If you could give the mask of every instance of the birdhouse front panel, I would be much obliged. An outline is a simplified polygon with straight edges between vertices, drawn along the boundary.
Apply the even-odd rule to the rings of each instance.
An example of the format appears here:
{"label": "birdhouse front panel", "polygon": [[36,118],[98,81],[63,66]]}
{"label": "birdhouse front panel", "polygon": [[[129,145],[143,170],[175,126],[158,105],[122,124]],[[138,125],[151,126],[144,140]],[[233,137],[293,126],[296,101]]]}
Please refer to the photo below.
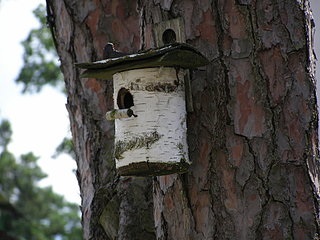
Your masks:
{"label": "birdhouse front panel", "polygon": [[113,75],[114,87],[114,108],[119,110],[119,117],[115,118],[115,149],[116,167],[121,175],[161,175],[176,172],[183,172],[187,170],[189,163],[187,139],[185,93],[184,84],[184,70],[177,70],[172,67],[156,67],[152,68],[137,69],[120,72]]}

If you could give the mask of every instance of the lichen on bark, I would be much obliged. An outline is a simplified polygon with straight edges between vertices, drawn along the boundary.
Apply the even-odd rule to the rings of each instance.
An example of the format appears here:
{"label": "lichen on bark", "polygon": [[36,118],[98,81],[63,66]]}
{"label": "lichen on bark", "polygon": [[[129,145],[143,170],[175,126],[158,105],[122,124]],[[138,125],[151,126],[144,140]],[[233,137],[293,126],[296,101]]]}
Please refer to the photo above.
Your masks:
{"label": "lichen on bark", "polygon": [[144,148],[148,149],[151,145],[157,142],[161,137],[161,135],[156,131],[148,133],[146,133],[140,134],[142,135],[135,136],[127,140],[120,140],[116,141],[115,146],[115,156],[118,161],[121,161],[122,157],[123,159],[122,154],[127,151],[135,149]]}

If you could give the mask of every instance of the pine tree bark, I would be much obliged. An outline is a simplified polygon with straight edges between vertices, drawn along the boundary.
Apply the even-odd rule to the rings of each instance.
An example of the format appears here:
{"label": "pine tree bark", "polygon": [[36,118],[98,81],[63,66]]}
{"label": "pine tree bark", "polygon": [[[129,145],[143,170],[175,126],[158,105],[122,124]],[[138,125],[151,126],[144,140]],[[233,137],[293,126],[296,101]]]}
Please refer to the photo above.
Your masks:
{"label": "pine tree bark", "polygon": [[119,50],[126,52],[133,52],[138,50],[140,45],[139,16],[136,10],[136,1],[75,1],[69,0],[47,1],[48,22],[52,30],[57,50],[60,57],[62,71],[64,76],[68,98],[66,106],[69,112],[71,128],[77,161],[77,176],[80,188],[81,198],[82,223],[85,239],[155,239],[152,209],[152,179],[130,178],[132,177],[121,178],[116,174],[113,154],[114,142],[114,127],[113,123],[105,119],[105,113],[113,107],[113,90],[111,81],[102,81],[94,79],[81,79],[79,70],[73,65],[77,62],[90,62],[102,59],[104,46],[108,42],[113,42]]}
{"label": "pine tree bark", "polygon": [[[312,31],[313,24],[308,1],[265,1],[259,0],[195,1],[187,0],[165,1],[89,1],[47,1],[48,17],[61,61],[61,68],[64,74],[68,96],[68,108],[77,157],[78,168],[77,173],[82,199],[82,220],[85,239],[313,239],[319,237],[319,201],[318,116],[316,104],[314,68],[314,57],[312,49]],[[208,67],[190,71],[194,112],[188,114],[188,145],[192,164],[188,173],[181,175],[169,175],[151,179],[147,178],[119,177],[116,173],[113,158],[113,125],[104,119],[104,114],[113,107],[111,82],[92,79],[80,79],[79,70],[74,67],[74,62],[86,62],[102,59],[104,45],[109,41],[115,43],[118,49],[125,52],[134,52],[140,49],[154,47],[152,30],[153,24],[179,17],[183,18],[187,43],[193,45],[210,59]]]}

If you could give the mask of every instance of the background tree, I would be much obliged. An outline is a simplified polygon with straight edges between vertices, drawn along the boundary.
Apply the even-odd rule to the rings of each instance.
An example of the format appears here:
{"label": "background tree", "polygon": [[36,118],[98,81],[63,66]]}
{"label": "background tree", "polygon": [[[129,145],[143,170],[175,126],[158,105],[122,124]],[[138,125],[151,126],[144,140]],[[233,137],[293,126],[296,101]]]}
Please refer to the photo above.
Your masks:
{"label": "background tree", "polygon": [[39,22],[39,27],[31,30],[26,39],[21,43],[24,49],[23,62],[23,66],[16,80],[16,82],[23,85],[23,93],[29,92],[30,93],[39,92],[43,86],[49,85],[63,89],[64,89],[63,84],[61,71],[59,69],[58,57],[55,49],[50,30],[47,26],[46,17],[46,7],[41,3],[33,12],[34,15]]}
{"label": "background tree", "polygon": [[[43,188],[39,187],[39,182],[47,176],[40,168],[37,163],[38,158],[31,153],[24,154],[17,158],[8,150],[8,146],[11,140],[12,133],[10,123],[6,120],[0,120],[0,239],[8,240],[13,239],[80,239],[82,234],[79,215],[79,208],[76,204],[72,204],[65,201],[63,197],[54,193],[51,187],[47,187]],[[55,86],[63,86],[62,81],[61,74],[56,60],[57,56],[52,39],[50,31],[46,25],[46,13],[44,5],[40,5],[34,12],[35,17],[39,20],[40,25],[38,29],[33,29],[27,38],[22,44],[25,50],[24,59],[24,65],[16,81],[24,85],[23,92],[31,92],[40,91],[43,86],[49,84]],[[66,152],[66,139],[57,150],[57,154],[61,152]]]}
{"label": "background tree", "polygon": [[[316,105],[314,69],[314,56],[312,50],[312,19],[308,1],[246,1],[242,0],[212,1],[94,1],[73,2],[75,1],[47,1],[48,21],[51,27],[60,59],[66,85],[71,126],[78,167],[77,174],[81,192],[84,235],[85,239],[292,239],[313,239],[319,237],[319,206],[318,115]],[[195,112],[188,114],[188,138],[190,155],[193,163],[188,174],[149,178],[117,177],[113,157],[113,124],[104,120],[104,113],[113,107],[111,82],[92,79],[79,79],[80,71],[74,67],[74,63],[95,61],[102,58],[102,49],[108,41],[114,42],[118,49],[127,52],[134,52],[142,48],[147,49],[154,46],[152,24],[178,17],[183,17],[187,42],[197,48],[211,60],[207,68],[191,72],[191,78]]]}
{"label": "background tree", "polygon": [[38,186],[40,181],[46,177],[37,164],[37,158],[31,153],[23,154],[17,160],[12,153],[8,151],[8,145],[10,142],[12,132],[8,121],[2,120],[0,123],[0,213],[0,236],[11,237],[15,239],[64,239],[80,239],[82,234],[78,213],[78,206],[65,201],[63,197],[54,193],[51,187],[42,188]]}
{"label": "background tree", "polygon": [[[26,39],[21,43],[24,49],[23,62],[23,66],[19,73],[18,77],[15,81],[23,86],[22,93],[35,93],[41,91],[44,86],[51,86],[60,89],[65,93],[65,88],[63,82],[62,74],[59,68],[59,63],[57,53],[54,44],[52,36],[47,24],[46,13],[46,8],[42,3],[32,12],[39,23],[39,27],[31,30]],[[75,160],[72,141],[69,137],[65,137],[56,149],[56,153],[52,156],[57,158],[60,154],[65,153],[69,155]]]}

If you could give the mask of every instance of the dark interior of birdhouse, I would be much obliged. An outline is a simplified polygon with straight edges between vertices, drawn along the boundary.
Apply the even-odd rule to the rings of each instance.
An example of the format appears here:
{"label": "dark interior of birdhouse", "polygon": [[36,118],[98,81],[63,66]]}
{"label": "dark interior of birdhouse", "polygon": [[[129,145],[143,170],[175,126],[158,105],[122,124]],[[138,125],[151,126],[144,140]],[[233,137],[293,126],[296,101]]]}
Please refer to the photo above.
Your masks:
{"label": "dark interior of birdhouse", "polygon": [[165,45],[167,44],[171,44],[176,42],[176,34],[174,30],[172,29],[167,29],[163,32],[162,36],[162,40]]}
{"label": "dark interior of birdhouse", "polygon": [[133,106],[134,106],[133,97],[129,90],[124,88],[121,88],[118,93],[117,100],[117,104],[120,110],[121,109],[127,109]]}

